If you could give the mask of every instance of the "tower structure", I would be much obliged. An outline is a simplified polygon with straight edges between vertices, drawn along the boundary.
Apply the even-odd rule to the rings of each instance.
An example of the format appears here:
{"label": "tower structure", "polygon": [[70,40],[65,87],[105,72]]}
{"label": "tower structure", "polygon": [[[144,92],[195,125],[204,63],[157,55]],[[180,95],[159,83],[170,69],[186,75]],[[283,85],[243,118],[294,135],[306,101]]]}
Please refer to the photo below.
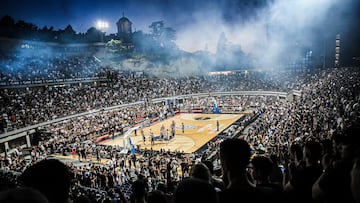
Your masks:
{"label": "tower structure", "polygon": [[340,39],[340,34],[337,34],[336,37],[335,46],[336,44],[335,49],[335,61],[334,63],[335,67],[339,67],[340,65],[340,44],[341,46]]}
{"label": "tower structure", "polygon": [[117,32],[118,37],[129,37],[132,33],[132,23],[129,19],[124,16],[124,12],[123,15],[118,21],[116,24],[118,29],[118,34]]}

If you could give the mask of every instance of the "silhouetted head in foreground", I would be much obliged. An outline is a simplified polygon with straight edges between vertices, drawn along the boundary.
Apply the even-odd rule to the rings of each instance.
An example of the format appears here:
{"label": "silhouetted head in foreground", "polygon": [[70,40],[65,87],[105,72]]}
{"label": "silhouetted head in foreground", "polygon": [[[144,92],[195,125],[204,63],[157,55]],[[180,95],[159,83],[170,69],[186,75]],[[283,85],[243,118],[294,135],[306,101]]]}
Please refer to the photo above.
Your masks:
{"label": "silhouetted head in foreground", "polygon": [[231,138],[229,139],[225,139],[220,145],[220,157],[222,169],[224,177],[224,181],[226,185],[228,185],[231,178],[232,179],[236,176],[243,176],[250,161],[251,152],[249,144],[244,140],[235,138]]}
{"label": "silhouetted head in foreground", "polygon": [[71,173],[69,169],[65,164],[58,160],[54,159],[46,159],[36,163],[25,170],[21,176],[20,179],[25,186],[37,189],[39,191],[46,196],[50,203],[63,203],[67,201],[69,196],[69,191],[71,179]]}
{"label": "silhouetted head in foreground", "polygon": [[181,181],[176,189],[173,197],[174,203],[197,203],[201,202],[212,203],[216,203],[217,201],[217,195],[215,190],[213,186],[207,181],[202,180],[195,178],[189,178]]}
{"label": "silhouetted head in foreground", "polygon": [[37,189],[31,188],[22,187],[20,188],[16,188],[7,190],[0,192],[0,202],[3,203],[49,203],[49,202],[43,194],[36,190]]}

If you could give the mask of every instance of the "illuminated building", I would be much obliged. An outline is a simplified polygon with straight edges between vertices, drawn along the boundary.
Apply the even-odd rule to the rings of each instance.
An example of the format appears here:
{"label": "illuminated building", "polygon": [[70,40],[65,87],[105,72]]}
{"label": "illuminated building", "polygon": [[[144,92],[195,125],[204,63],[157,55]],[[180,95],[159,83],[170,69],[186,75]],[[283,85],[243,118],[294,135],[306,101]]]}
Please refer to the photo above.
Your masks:
{"label": "illuminated building", "polygon": [[118,37],[122,38],[125,37],[129,37],[132,33],[132,23],[129,19],[124,16],[124,12],[123,15],[118,21],[116,24],[118,29],[118,34],[117,32]]}

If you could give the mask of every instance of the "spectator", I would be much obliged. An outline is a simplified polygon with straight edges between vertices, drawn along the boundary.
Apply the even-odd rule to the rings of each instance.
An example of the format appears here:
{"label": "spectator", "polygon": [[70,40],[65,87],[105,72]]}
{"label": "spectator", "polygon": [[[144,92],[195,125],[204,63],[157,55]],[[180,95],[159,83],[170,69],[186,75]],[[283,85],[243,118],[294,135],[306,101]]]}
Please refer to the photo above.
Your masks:
{"label": "spectator", "polygon": [[312,188],[312,197],[318,202],[353,202],[355,201],[352,194],[351,185],[351,171],[354,165],[354,161],[359,152],[360,147],[359,136],[358,137],[360,130],[359,126],[354,125],[347,128],[342,136],[341,140],[341,156],[340,160],[335,161],[332,165],[327,168],[316,181]]}
{"label": "spectator", "polygon": [[173,198],[173,202],[176,203],[197,203],[201,202],[212,203],[217,203],[218,201],[217,195],[215,190],[213,186],[207,181],[201,180],[202,179],[191,178],[187,178],[183,180],[179,183],[179,184],[175,190]]}
{"label": "spectator", "polygon": [[7,190],[0,192],[0,202],[3,203],[25,203],[23,202],[30,203],[49,203],[45,196],[35,189],[31,188],[23,187],[19,187],[21,188],[15,188]]}
{"label": "spectator", "polygon": [[354,163],[351,173],[351,187],[352,195],[355,201],[355,203],[360,203],[360,192],[359,194],[360,188],[360,162],[359,157]]}
{"label": "spectator", "polygon": [[214,170],[214,166],[212,162],[208,160],[206,160],[202,162],[208,167],[208,168],[210,172],[211,176],[211,180],[210,180],[212,185],[214,186],[217,191],[223,191],[225,188],[223,181],[220,179],[215,177]]}
{"label": "spectator", "polygon": [[252,173],[253,180],[257,187],[267,187],[272,188],[278,191],[280,191],[283,189],[278,185],[274,184],[270,182],[269,177],[273,169],[273,165],[274,165],[270,158],[269,158],[265,156],[261,156],[257,155],[251,159]]}
{"label": "spectator", "polygon": [[283,183],[284,173],[286,168],[283,165],[279,165],[279,161],[277,155],[271,153],[270,158],[273,164],[273,168],[271,173],[269,179],[270,182],[278,185],[283,189]]}
{"label": "spectator", "polygon": [[321,147],[320,143],[311,140],[305,143],[303,148],[304,166],[296,166],[291,169],[291,178],[287,185],[286,184],[285,190],[289,193],[291,193],[292,201],[301,202],[312,202],[312,194],[311,190],[312,186],[321,174],[323,169],[320,164],[321,154]]}
{"label": "spectator", "polygon": [[260,188],[257,188],[249,179],[249,173],[247,172],[247,168],[250,161],[251,152],[249,144],[245,140],[234,138],[230,138],[223,141],[220,145],[220,157],[223,176],[226,188],[220,195],[220,202],[223,203],[237,202],[250,200],[253,202],[263,202],[267,200],[266,191]]}
{"label": "spectator", "polygon": [[211,176],[210,171],[206,165],[202,163],[198,163],[194,165],[193,165],[190,172],[190,177],[200,179],[204,181],[211,182]]}
{"label": "spectator", "polygon": [[132,183],[132,193],[130,197],[130,203],[146,203],[146,194],[147,196],[145,184],[143,180],[139,180],[139,179]]}
{"label": "spectator", "polygon": [[72,175],[69,169],[65,164],[60,161],[56,159],[46,159],[36,163],[25,170],[21,176],[20,179],[26,187],[30,187],[38,190],[47,197],[50,203],[67,203],[69,196],[69,192]]}
{"label": "spectator", "polygon": [[151,192],[149,192],[147,196],[147,203],[170,203],[170,199],[167,199],[166,195],[161,191],[157,190]]}

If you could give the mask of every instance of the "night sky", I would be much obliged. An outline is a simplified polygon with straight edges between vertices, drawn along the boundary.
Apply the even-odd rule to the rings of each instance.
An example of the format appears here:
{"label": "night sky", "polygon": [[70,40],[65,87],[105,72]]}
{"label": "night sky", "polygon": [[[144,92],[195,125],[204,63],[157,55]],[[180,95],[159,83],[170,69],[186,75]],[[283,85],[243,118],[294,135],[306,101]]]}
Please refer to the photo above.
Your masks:
{"label": "night sky", "polygon": [[108,33],[116,33],[116,21],[121,18],[123,12],[133,23],[133,28],[139,30],[148,31],[148,27],[153,21],[164,20],[170,27],[180,28],[194,20],[194,15],[202,14],[209,14],[203,11],[214,11],[213,15],[219,15],[227,22],[233,22],[240,16],[247,18],[253,17],[255,11],[260,8],[264,7],[271,1],[263,0],[229,1],[213,0],[122,0],[4,0],[0,8],[0,14],[4,15],[8,14],[17,20],[22,19],[28,22],[32,22],[41,27],[45,25],[52,26],[56,29],[63,29],[70,23],[76,32],[86,32],[87,29],[94,25],[97,20],[102,19],[108,21],[110,25]]}
{"label": "night sky", "polygon": [[280,49],[286,43],[296,43],[305,44],[334,38],[336,33],[340,33],[344,38],[344,49],[351,50],[351,55],[360,55],[358,46],[353,46],[360,44],[359,36],[360,14],[360,0],[354,0],[229,0],[6,0],[1,2],[0,11],[0,16],[9,15],[17,21],[21,19],[36,24],[40,29],[44,26],[53,26],[55,30],[64,28],[70,24],[76,32],[85,33],[90,27],[95,27],[96,20],[106,20],[110,27],[106,30],[107,34],[116,33],[116,23],[123,13],[133,22],[133,31],[138,30],[148,33],[150,24],[155,21],[164,20],[166,26],[174,28],[177,33],[176,43],[181,49],[189,51],[204,50],[215,51],[217,42],[221,33],[225,33],[229,43],[239,44],[246,53],[257,54],[264,54],[259,50],[264,50],[263,44],[270,44],[272,51],[274,47]]}

